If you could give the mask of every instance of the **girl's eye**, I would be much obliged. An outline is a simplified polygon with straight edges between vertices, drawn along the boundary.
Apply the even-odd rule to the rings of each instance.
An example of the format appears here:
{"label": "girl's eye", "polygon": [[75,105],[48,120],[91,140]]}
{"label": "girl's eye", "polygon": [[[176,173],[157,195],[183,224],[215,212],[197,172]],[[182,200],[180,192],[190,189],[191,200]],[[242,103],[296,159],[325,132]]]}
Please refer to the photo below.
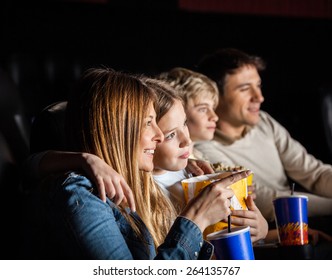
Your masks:
{"label": "girl's eye", "polygon": [[169,140],[175,137],[175,133],[173,132],[167,135],[165,135],[165,139],[168,140]]}
{"label": "girl's eye", "polygon": [[189,121],[185,120],[184,125],[185,128],[187,126],[187,122]]}
{"label": "girl's eye", "polygon": [[151,126],[152,122],[153,121],[148,121],[147,124],[147,126]]}

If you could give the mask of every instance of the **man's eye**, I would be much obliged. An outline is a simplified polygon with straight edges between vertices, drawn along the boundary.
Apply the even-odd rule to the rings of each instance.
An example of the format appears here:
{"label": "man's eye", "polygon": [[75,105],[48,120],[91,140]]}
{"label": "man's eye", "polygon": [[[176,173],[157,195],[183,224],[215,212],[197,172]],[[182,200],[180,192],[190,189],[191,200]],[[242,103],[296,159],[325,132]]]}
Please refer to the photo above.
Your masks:
{"label": "man's eye", "polygon": [[249,87],[244,87],[239,90],[241,91],[248,91],[249,89]]}

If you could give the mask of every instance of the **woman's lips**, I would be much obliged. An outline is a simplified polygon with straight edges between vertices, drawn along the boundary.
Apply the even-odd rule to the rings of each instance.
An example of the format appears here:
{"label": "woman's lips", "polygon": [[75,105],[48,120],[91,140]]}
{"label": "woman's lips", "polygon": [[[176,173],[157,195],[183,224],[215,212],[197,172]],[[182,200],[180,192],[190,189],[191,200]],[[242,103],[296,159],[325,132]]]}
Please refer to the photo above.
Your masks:
{"label": "woman's lips", "polygon": [[144,150],[144,153],[150,157],[153,157],[154,155],[155,150],[153,149],[148,149]]}

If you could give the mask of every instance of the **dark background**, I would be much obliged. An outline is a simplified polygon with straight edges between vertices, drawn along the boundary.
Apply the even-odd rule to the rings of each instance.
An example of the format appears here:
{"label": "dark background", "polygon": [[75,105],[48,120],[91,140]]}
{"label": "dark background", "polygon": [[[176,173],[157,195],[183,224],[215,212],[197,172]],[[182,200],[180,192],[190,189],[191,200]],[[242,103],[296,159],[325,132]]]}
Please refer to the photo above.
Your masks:
{"label": "dark background", "polygon": [[232,14],[219,12],[192,12],[179,8],[177,0],[149,1],[121,1],[85,1],[36,1],[9,2],[1,9],[0,20],[1,25],[0,36],[1,47],[0,58],[0,66],[6,70],[18,86],[19,92],[24,102],[26,113],[30,121],[45,106],[54,101],[65,99],[73,83],[86,67],[105,65],[115,69],[152,75],[175,66],[192,68],[202,55],[221,47],[236,47],[248,52],[262,56],[267,62],[267,68],[263,76],[263,91],[265,99],[262,109],[267,111],[286,127],[294,138],[299,140],[311,153],[325,161],[331,161],[324,136],[321,116],[319,91],[322,86],[331,82],[332,45],[331,41],[332,29],[332,19],[306,16]]}
{"label": "dark background", "polygon": [[[0,250],[0,259],[11,259],[30,258],[34,250],[31,240],[38,232],[28,232],[26,225],[31,226],[31,208],[30,193],[22,187],[22,165],[28,153],[28,145],[15,118],[17,112],[26,119],[28,130],[36,115],[48,104],[66,99],[71,87],[86,68],[104,65],[118,70],[153,75],[176,66],[192,68],[204,54],[223,47],[234,47],[265,58],[268,67],[262,76],[265,99],[262,108],[287,128],[293,137],[301,142],[310,153],[328,163],[332,163],[332,155],[329,151],[323,128],[320,93],[327,85],[331,86],[332,74],[332,0],[231,0],[227,1],[209,0],[113,0],[21,1],[13,0],[0,2],[0,69],[5,71],[0,73],[0,218],[2,226],[0,238],[7,247]],[[6,83],[6,74],[11,79],[13,87]],[[23,107],[19,106],[20,99]]]}

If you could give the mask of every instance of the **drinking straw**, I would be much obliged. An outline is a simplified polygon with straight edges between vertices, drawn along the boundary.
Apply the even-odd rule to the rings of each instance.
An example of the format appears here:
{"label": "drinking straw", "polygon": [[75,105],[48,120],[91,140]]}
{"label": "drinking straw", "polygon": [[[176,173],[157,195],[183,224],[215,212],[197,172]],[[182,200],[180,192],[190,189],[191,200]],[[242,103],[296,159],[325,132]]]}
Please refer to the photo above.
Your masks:
{"label": "drinking straw", "polygon": [[295,184],[293,181],[291,189],[291,195],[295,194],[294,193]]}
{"label": "drinking straw", "polygon": [[230,234],[231,230],[231,215],[228,215],[228,231]]}

